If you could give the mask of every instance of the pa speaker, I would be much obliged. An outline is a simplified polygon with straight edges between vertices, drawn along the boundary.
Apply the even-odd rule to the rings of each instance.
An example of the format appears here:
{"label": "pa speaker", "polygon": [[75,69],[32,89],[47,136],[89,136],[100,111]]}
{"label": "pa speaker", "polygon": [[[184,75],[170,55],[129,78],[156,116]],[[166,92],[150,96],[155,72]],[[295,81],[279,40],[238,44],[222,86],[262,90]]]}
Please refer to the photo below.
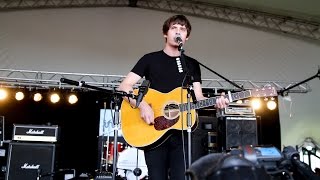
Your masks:
{"label": "pa speaker", "polygon": [[235,148],[239,146],[248,145],[258,145],[257,128],[257,124],[256,117],[220,117],[218,123],[218,146],[220,151],[227,151],[231,149],[231,148]]}
{"label": "pa speaker", "polygon": [[27,143],[13,142],[9,144],[9,152],[7,165],[7,169],[6,180],[12,180],[37,179],[39,175],[44,175],[39,179],[44,180],[53,180],[49,173],[52,173],[54,169],[55,157],[55,153],[56,147],[54,144],[36,143]]}

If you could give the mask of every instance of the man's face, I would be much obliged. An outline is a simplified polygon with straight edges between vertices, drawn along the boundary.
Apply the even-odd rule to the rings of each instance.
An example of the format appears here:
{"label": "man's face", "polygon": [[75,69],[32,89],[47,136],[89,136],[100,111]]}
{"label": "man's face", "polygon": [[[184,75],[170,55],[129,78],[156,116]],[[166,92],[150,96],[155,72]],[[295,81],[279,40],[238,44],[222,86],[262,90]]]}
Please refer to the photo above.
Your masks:
{"label": "man's face", "polygon": [[188,41],[187,34],[187,29],[183,24],[183,26],[179,24],[172,24],[169,29],[166,35],[165,33],[164,36],[167,40],[167,43],[170,45],[174,46],[178,46],[178,44],[175,40],[175,37],[180,36],[184,44],[187,39]]}

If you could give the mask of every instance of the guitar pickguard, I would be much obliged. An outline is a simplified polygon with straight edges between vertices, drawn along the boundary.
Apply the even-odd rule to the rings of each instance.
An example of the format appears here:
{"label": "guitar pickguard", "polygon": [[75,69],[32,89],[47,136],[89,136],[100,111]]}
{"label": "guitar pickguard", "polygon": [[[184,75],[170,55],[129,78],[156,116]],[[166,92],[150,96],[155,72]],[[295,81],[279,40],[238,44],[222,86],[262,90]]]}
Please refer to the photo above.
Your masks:
{"label": "guitar pickguard", "polygon": [[163,130],[167,129],[171,127],[178,122],[179,118],[180,117],[178,117],[174,119],[168,119],[163,116],[159,116],[161,117],[156,117],[154,121],[154,128],[157,130]]}

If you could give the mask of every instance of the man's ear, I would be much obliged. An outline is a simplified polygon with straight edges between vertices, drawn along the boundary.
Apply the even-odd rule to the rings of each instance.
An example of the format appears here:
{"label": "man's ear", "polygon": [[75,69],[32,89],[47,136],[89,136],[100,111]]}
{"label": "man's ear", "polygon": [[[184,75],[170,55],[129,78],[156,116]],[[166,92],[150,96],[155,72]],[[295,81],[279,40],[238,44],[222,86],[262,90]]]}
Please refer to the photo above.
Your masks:
{"label": "man's ear", "polygon": [[188,36],[186,39],[186,42],[189,38]]}

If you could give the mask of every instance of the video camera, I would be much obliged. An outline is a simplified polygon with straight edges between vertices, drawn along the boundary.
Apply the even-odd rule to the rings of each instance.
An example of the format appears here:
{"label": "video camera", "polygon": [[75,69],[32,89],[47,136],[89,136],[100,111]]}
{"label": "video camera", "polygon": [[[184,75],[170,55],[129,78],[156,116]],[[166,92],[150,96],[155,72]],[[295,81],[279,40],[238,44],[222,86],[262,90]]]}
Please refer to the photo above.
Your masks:
{"label": "video camera", "polygon": [[294,180],[306,179],[315,180],[320,180],[320,177],[315,174],[308,165],[299,160],[299,153],[291,146],[284,147],[283,152],[280,152],[276,147],[270,146],[241,146],[226,153],[215,153],[207,155],[195,161],[185,173],[190,176],[192,180],[210,180],[214,179],[217,180],[221,179],[226,180],[236,179],[269,180],[283,179]]}

